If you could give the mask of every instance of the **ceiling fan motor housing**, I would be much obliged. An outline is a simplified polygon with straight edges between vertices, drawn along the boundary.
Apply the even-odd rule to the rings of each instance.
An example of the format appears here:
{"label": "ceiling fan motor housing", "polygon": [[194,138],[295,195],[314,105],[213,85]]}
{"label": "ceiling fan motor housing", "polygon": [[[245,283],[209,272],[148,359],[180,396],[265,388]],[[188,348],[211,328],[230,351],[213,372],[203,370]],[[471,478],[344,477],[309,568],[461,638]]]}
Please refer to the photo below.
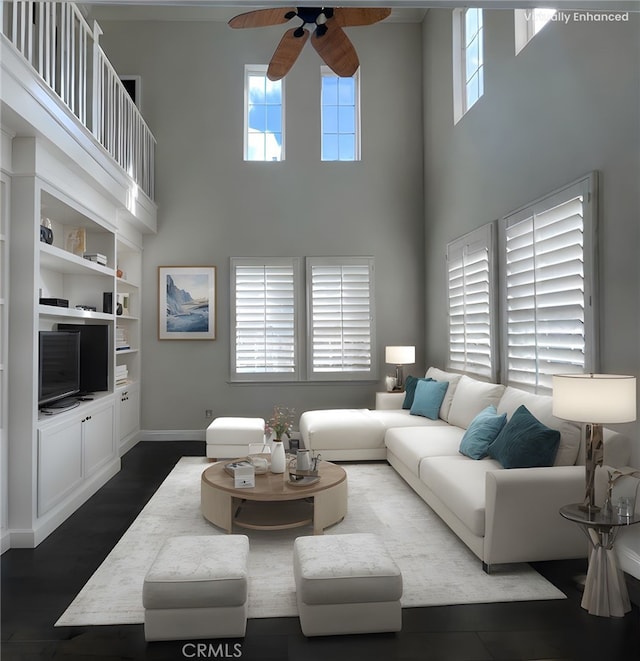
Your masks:
{"label": "ceiling fan motor housing", "polygon": [[289,19],[297,15],[304,23],[295,30],[294,35],[297,39],[304,35],[304,26],[308,24],[315,24],[316,27],[315,32],[318,37],[323,36],[327,31],[326,21],[333,17],[334,13],[334,8],[316,7],[298,7],[295,12],[289,12],[284,16]]}

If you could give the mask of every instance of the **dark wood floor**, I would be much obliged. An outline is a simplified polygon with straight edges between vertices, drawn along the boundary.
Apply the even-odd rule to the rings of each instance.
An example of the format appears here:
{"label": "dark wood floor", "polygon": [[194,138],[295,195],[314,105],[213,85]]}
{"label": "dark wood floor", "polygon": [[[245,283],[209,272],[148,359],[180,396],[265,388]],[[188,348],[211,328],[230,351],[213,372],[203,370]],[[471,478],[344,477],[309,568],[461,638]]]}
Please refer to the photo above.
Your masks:
{"label": "dark wood floor", "polygon": [[534,567],[568,595],[567,600],[403,609],[403,628],[401,633],[305,639],[295,618],[249,620],[245,639],[145,644],[142,625],[53,628],[54,623],[97,568],[181,456],[204,454],[204,442],[141,442],[123,458],[123,470],[36,549],[13,549],[2,555],[2,661],[47,659],[94,660],[154,659],[172,661],[203,658],[282,661],[421,660],[463,661],[496,659],[509,660],[639,661],[640,657],[640,613],[637,606],[623,618],[608,619],[590,616],[580,607],[580,595],[572,579],[586,568],[582,561],[537,563]]}

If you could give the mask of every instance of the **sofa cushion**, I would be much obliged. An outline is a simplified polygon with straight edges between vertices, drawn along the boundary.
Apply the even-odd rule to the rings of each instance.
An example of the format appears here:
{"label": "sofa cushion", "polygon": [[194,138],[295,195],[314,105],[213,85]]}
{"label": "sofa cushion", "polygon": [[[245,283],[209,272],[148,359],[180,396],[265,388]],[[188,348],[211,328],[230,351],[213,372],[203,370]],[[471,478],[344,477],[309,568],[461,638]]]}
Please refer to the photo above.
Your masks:
{"label": "sofa cushion", "polygon": [[369,417],[376,420],[382,425],[385,430],[395,427],[442,427],[448,424],[442,420],[434,420],[420,416],[412,416],[408,410],[397,409],[393,410],[376,409],[369,412]]}
{"label": "sofa cushion", "polygon": [[443,421],[434,422],[433,426],[419,427],[390,428],[385,435],[385,444],[388,450],[407,466],[415,475],[419,475],[419,465],[423,458],[433,456],[454,456],[458,454],[458,449],[464,430],[447,424]]}
{"label": "sofa cushion", "polygon": [[506,412],[498,416],[495,406],[491,405],[486,408],[477,415],[471,422],[463,436],[459,449],[460,453],[473,459],[478,460],[482,459],[487,456],[487,450],[489,446],[495,439],[506,423]]}
{"label": "sofa cushion", "polygon": [[439,417],[448,422],[449,412],[456,387],[461,377],[460,374],[453,373],[444,371],[434,367],[430,367],[427,371],[425,377],[427,378],[431,378],[437,381],[448,381],[449,385],[441,406],[440,408]]}
{"label": "sofa cushion", "polygon": [[417,415],[433,419],[438,419],[440,408],[449,384],[447,381],[440,381],[424,380],[417,383],[413,404],[410,410],[411,415]]}
{"label": "sofa cushion", "polygon": [[581,441],[581,428],[579,424],[560,419],[552,415],[552,396],[534,394],[508,386],[505,391],[497,406],[497,413],[506,413],[509,419],[522,404],[540,421],[547,426],[560,431],[560,442],[555,460],[554,465],[573,465],[577,462]]}
{"label": "sofa cushion", "polygon": [[402,406],[403,409],[410,410],[414,401],[415,392],[418,382],[423,381],[430,381],[433,379],[422,378],[418,378],[410,375],[405,378],[405,395]]}
{"label": "sofa cushion", "polygon": [[505,468],[523,468],[553,466],[560,439],[560,432],[548,427],[535,418],[523,404],[518,408],[498,435],[494,442],[490,444],[487,451],[489,456],[497,460]]}
{"label": "sofa cushion", "polygon": [[461,455],[452,456],[427,457],[420,462],[419,477],[425,483],[451,511],[459,519],[467,526],[472,533],[482,537],[485,532],[485,508],[486,498],[485,493],[486,473],[502,469],[496,460],[486,458],[480,461],[474,461]]}
{"label": "sofa cushion", "polygon": [[449,413],[448,422],[466,429],[477,414],[490,405],[497,406],[505,390],[504,385],[484,382],[463,375],[457,384]]}
{"label": "sofa cushion", "polygon": [[386,428],[376,417],[371,415],[371,411],[364,409],[328,409],[307,411],[303,413],[300,419],[300,431],[306,447],[317,451],[328,450],[337,450],[345,448],[356,449],[384,448],[384,436]]}

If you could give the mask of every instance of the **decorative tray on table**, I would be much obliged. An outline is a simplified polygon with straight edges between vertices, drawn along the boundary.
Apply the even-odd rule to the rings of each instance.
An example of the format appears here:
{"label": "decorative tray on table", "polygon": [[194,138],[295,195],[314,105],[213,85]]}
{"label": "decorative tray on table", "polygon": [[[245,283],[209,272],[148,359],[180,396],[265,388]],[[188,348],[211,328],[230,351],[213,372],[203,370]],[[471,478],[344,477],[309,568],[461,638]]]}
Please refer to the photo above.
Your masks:
{"label": "decorative tray on table", "polygon": [[289,468],[289,476],[288,483],[293,486],[309,486],[318,482],[320,478],[318,470],[304,470]]}

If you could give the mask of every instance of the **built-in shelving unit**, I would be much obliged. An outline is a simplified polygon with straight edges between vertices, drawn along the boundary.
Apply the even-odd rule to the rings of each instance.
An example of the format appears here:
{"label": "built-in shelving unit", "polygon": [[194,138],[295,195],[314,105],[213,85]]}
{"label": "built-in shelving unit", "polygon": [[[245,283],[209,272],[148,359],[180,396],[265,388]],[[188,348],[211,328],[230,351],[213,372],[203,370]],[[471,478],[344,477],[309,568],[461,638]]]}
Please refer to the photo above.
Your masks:
{"label": "built-in shelving unit", "polygon": [[[12,477],[10,513],[11,528],[19,528],[21,533],[11,533],[11,546],[35,546],[120,469],[120,456],[137,442],[139,436],[141,247],[132,239],[120,235],[119,208],[89,185],[74,186],[73,175],[56,178],[47,171],[40,173],[37,168],[11,180],[11,228],[19,245],[34,247],[20,252],[20,260],[12,263],[11,276],[17,298],[34,304],[21,305],[11,320],[12,357],[15,349],[16,361],[11,370],[13,399],[11,420],[12,450],[10,472]],[[38,333],[69,324],[107,326],[109,351],[107,389],[92,393],[73,408],[51,415],[38,409]],[[36,156],[41,144],[35,139],[16,144],[20,163],[38,162]],[[52,228],[52,242],[41,240],[40,224]],[[124,330],[129,346],[125,351],[118,351],[120,333]],[[41,299],[62,299],[62,305],[44,304]],[[4,312],[0,281],[0,316]]]}

